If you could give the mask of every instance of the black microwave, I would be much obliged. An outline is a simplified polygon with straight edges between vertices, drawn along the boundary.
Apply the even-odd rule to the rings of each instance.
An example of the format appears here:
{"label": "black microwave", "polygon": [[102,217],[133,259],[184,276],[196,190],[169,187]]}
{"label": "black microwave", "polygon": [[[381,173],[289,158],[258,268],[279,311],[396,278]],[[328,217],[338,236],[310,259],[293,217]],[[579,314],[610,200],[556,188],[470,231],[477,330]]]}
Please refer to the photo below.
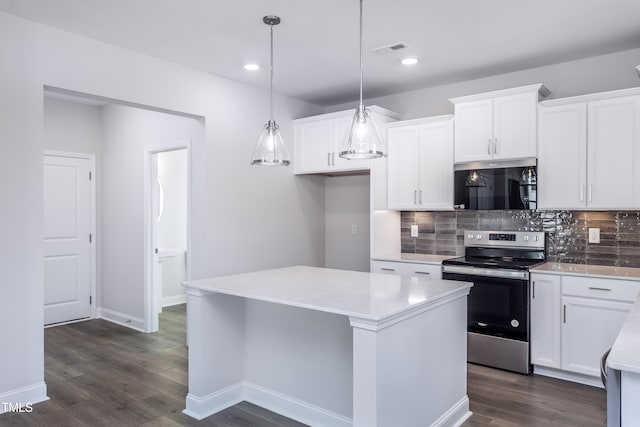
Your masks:
{"label": "black microwave", "polygon": [[455,209],[478,210],[512,210],[537,209],[537,187],[536,166],[520,166],[518,167],[509,167],[459,170],[455,171],[454,180],[454,205]]}

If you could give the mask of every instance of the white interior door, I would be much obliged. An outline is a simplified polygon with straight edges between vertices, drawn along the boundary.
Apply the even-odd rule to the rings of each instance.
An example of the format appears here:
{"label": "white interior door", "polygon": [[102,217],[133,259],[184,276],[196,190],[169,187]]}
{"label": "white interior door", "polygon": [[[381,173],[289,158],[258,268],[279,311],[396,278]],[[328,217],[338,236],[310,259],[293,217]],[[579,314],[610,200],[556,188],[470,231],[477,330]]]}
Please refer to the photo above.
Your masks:
{"label": "white interior door", "polygon": [[91,204],[90,159],[44,155],[44,164],[44,319],[46,325],[91,317],[91,248],[90,238],[92,209]]}

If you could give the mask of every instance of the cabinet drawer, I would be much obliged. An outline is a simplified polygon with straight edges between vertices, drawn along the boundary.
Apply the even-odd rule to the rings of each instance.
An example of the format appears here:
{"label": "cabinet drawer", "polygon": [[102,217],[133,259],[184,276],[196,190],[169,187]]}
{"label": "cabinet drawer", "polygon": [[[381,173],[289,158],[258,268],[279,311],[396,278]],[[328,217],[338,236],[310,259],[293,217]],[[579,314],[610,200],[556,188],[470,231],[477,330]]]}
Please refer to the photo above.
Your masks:
{"label": "cabinet drawer", "polygon": [[424,277],[437,279],[441,279],[441,265],[432,264],[397,262],[387,261],[373,261],[373,273],[379,273],[394,274],[399,275]]}
{"label": "cabinet drawer", "polygon": [[629,302],[635,302],[640,291],[640,282],[624,280],[582,277],[568,276],[562,276],[562,294],[574,296],[595,298],[607,300],[613,300]]}

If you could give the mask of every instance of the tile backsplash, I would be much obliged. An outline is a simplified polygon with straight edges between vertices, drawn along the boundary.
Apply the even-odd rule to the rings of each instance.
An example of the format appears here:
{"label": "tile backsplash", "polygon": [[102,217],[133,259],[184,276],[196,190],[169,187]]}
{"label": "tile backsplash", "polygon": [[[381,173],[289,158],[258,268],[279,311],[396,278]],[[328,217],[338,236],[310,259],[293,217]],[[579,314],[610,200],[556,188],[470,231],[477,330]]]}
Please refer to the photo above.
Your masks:
{"label": "tile backsplash", "polygon": [[[527,231],[546,231],[547,260],[553,262],[605,265],[627,267],[640,267],[640,212],[630,211],[543,211],[518,210],[509,211],[474,211],[432,212],[401,212],[401,249],[403,253],[450,255],[464,255],[463,234],[464,230]],[[588,244],[588,228],[600,228],[600,244]],[[416,239],[410,236],[410,227],[413,223],[419,226],[419,235]]]}

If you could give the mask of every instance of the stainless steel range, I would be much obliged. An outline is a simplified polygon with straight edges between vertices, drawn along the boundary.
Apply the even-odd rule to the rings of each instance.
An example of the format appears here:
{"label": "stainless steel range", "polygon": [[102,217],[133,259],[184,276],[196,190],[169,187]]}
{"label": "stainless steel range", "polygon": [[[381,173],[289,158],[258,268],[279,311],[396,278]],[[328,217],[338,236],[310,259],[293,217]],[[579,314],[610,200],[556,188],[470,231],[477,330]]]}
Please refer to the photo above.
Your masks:
{"label": "stainless steel range", "polygon": [[545,233],[539,232],[465,231],[464,243],[466,256],[443,261],[443,279],[468,281],[474,284],[468,297],[468,361],[484,365],[527,374],[531,373],[529,342],[529,268],[545,261]]}

